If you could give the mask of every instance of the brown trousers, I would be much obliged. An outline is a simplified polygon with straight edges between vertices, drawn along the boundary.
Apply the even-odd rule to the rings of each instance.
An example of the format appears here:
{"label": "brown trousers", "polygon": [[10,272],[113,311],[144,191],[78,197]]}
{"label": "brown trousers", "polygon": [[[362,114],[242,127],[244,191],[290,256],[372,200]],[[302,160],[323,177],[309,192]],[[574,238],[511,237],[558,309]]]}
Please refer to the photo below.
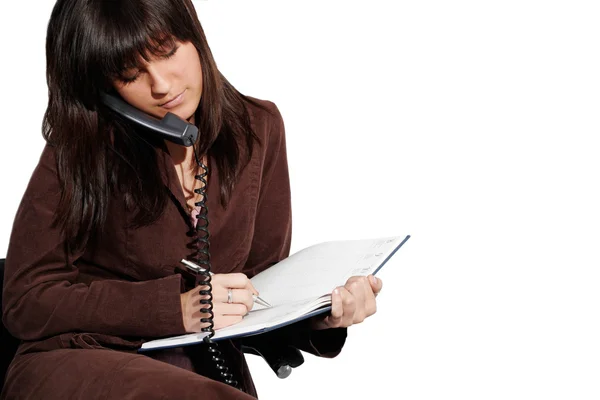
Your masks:
{"label": "brown trousers", "polygon": [[17,356],[10,367],[0,399],[83,399],[87,400],[126,399],[175,399],[179,400],[192,399],[231,399],[250,400],[256,398],[225,384],[176,366],[142,355],[102,349],[61,349],[44,352],[29,353]]}

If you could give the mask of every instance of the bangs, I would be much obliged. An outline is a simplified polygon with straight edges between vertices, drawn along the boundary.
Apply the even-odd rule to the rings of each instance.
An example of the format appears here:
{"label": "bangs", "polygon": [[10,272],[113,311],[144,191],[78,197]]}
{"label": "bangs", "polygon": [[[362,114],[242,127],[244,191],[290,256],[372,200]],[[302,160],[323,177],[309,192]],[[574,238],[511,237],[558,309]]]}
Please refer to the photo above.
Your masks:
{"label": "bangs", "polygon": [[113,2],[99,2],[101,9],[97,14],[98,20],[91,24],[98,28],[96,39],[87,41],[90,47],[86,59],[81,61],[88,66],[93,66],[96,77],[101,77],[105,88],[110,87],[114,79],[123,77],[124,70],[133,69],[138,69],[142,67],[144,62],[168,53],[175,45],[175,41],[189,41],[193,39],[193,22],[184,7],[176,6],[173,1],[151,1],[121,1],[119,7],[115,7]]}
{"label": "bangs", "polygon": [[142,69],[144,62],[149,62],[152,58],[162,56],[170,51],[175,45],[175,39],[183,40],[181,38],[175,37],[170,33],[164,33],[164,30],[153,34],[149,34],[145,39],[141,37],[137,40],[130,40],[129,43],[120,43],[121,46],[113,48],[106,56],[101,73],[110,80],[117,78],[123,78],[123,72],[130,69]]}

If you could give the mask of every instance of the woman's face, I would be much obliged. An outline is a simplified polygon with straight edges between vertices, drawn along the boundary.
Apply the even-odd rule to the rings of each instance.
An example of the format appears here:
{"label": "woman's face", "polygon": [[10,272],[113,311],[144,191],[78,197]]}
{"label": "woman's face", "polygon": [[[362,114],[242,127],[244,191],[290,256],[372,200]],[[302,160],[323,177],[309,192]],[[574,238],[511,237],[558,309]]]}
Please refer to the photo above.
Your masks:
{"label": "woman's face", "polygon": [[190,42],[183,43],[176,40],[174,48],[166,49],[163,56],[152,58],[150,62],[145,62],[143,68],[126,70],[123,74],[125,80],[117,79],[113,81],[113,85],[118,93],[131,105],[149,114],[162,118],[167,112],[171,112],[182,118],[194,123],[194,114],[199,104],[202,91],[202,71],[198,53],[194,45]]}

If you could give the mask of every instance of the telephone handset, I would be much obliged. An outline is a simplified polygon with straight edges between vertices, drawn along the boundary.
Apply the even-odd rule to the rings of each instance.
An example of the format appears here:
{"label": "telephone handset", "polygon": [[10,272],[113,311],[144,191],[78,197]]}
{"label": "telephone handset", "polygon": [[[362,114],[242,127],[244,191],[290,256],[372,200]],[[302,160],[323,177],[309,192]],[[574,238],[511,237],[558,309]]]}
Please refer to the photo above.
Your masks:
{"label": "telephone handset", "polygon": [[[195,203],[195,206],[200,208],[192,242],[193,248],[197,252],[188,260],[202,267],[203,271],[190,270],[183,268],[177,268],[187,285],[193,287],[200,285],[207,286],[207,290],[200,290],[200,295],[207,297],[199,301],[204,307],[199,310],[209,315],[208,319],[203,317],[200,321],[210,324],[201,331],[210,333],[203,339],[207,346],[207,350],[211,355],[221,379],[226,383],[239,389],[238,383],[230,372],[223,359],[216,343],[211,339],[215,334],[214,330],[212,296],[210,255],[209,248],[208,215],[206,191],[208,168],[201,160],[195,148],[194,150],[195,159],[203,172],[194,176],[202,183],[194,192],[201,195],[201,201]],[[101,96],[102,102],[113,111],[137,125],[146,129],[173,143],[191,147],[196,141],[199,133],[197,127],[169,112],[162,120],[149,115],[132,106],[122,99],[114,95],[103,92]]]}
{"label": "telephone handset", "polygon": [[191,124],[172,113],[169,112],[161,119],[151,116],[136,108],[117,96],[104,92],[100,94],[102,102],[111,109],[132,122],[153,132],[174,143],[185,146],[190,146],[195,143],[198,137],[198,129],[195,125]]}

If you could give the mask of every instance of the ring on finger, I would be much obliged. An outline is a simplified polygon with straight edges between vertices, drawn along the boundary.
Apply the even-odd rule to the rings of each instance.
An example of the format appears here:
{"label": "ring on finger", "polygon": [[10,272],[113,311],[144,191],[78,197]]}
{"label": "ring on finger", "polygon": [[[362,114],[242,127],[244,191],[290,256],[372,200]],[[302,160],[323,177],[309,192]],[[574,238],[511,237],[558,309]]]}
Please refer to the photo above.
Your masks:
{"label": "ring on finger", "polygon": [[233,293],[231,288],[229,288],[228,291],[227,303],[230,304],[233,302]]}

